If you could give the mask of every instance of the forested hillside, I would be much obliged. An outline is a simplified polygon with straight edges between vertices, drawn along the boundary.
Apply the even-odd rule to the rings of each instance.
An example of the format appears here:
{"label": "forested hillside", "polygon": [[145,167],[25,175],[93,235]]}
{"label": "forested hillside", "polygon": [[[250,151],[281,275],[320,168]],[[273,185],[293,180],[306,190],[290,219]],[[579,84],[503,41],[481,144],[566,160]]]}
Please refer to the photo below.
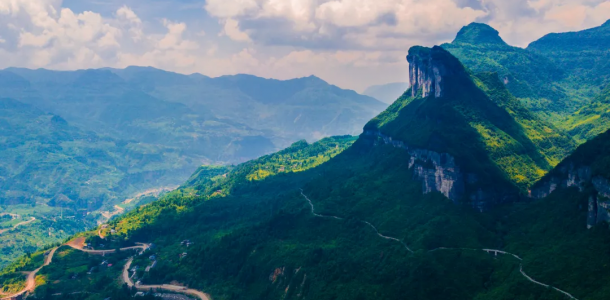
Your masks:
{"label": "forested hillside", "polygon": [[[180,186],[200,165],[238,163],[273,152],[303,138],[314,141],[330,134],[359,134],[364,123],[387,106],[375,99],[333,86],[315,77],[284,81],[265,79],[246,75],[211,78],[200,75],[183,75],[150,68],[131,67],[123,70],[107,69],[68,71],[35,70],[12,68],[0,71],[0,213],[20,211],[19,218],[37,217],[30,227],[20,226],[2,234],[2,240],[8,241],[20,235],[21,244],[1,243],[0,266],[25,253],[118,215],[142,203],[138,196],[154,194]],[[75,224],[61,234],[50,234],[47,229],[60,230],[59,219],[70,218]],[[45,218],[54,220],[41,232],[32,235],[33,228],[39,229]],[[262,178],[271,171],[261,170],[257,176]]]}
{"label": "forested hillside", "polygon": [[[311,143],[300,141],[281,151],[234,166],[202,166],[176,190],[89,231],[77,234],[66,243],[25,256],[0,272],[4,293],[25,292],[28,283],[36,287],[29,297],[46,300],[58,295],[70,299],[127,299],[139,289],[145,291],[158,288],[215,300],[288,299],[352,300],[359,299],[552,300],[603,300],[610,296],[610,224],[610,167],[609,162],[610,136],[603,121],[607,96],[604,79],[589,84],[589,93],[568,84],[580,71],[561,67],[562,58],[545,42],[536,50],[511,47],[502,41],[497,31],[487,25],[471,24],[460,31],[453,43],[431,48],[416,46],[407,52],[411,87],[388,108],[369,121],[358,137],[338,136]],[[130,68],[103,75],[119,79],[164,102],[203,111],[207,104],[194,101],[188,88],[171,95],[171,86],[188,87],[188,80],[213,81],[251,100],[249,109],[256,112],[262,103],[277,104],[280,109],[293,110],[301,95],[327,90],[334,93],[339,104],[347,93],[322,85],[316,77],[293,81],[273,97],[265,97],[267,89],[278,89],[279,82],[240,76],[212,79],[196,75],[187,77],[148,69]],[[605,27],[566,36],[578,40],[600,35]],[[10,216],[3,219],[7,226],[19,221]],[[355,102],[364,105],[370,101],[363,98]],[[308,127],[304,123],[289,130]],[[227,108],[215,107],[217,114]],[[35,278],[26,281],[24,273]]]}
{"label": "forested hillside", "polygon": [[[107,249],[132,245],[136,242],[153,243],[155,247],[128,262],[139,267],[133,274],[144,286],[174,282],[209,294],[214,299],[401,299],[407,294],[416,299],[604,299],[609,291],[604,283],[610,276],[604,265],[610,263],[605,253],[610,245],[610,233],[605,222],[586,230],[589,195],[572,189],[562,190],[537,200],[526,200],[526,191],[556,163],[575,143],[530,112],[503,86],[496,73],[473,74],[448,52],[439,47],[431,48],[414,47],[409,51],[412,73],[431,74],[430,69],[443,70],[439,77],[419,77],[405,94],[387,110],[371,121],[357,140],[347,137],[326,139],[314,144],[300,142],[283,151],[234,167],[201,167],[183,186],[156,202],[139,208],[95,231],[82,234],[89,244]],[[53,293],[74,291],[74,286],[57,270],[60,265],[42,268],[44,281],[35,292],[36,299]],[[80,289],[106,295],[122,289],[118,284],[112,290],[95,286],[99,275],[79,279]],[[82,265],[92,261],[94,257],[77,259]],[[597,148],[587,144],[575,152]],[[145,270],[154,254],[154,267]],[[6,274],[4,280],[16,280],[14,275]]]}
{"label": "forested hillside", "polygon": [[610,26],[607,21],[603,26],[577,32],[561,33],[553,33],[533,42],[525,49],[509,46],[499,37],[497,31],[487,25],[474,23],[463,28],[452,43],[441,45],[461,60],[466,66],[476,72],[487,71],[496,72],[509,90],[528,108],[535,114],[551,123],[556,127],[570,134],[578,143],[582,143],[609,129],[603,117],[606,110],[604,103],[609,77],[608,72],[610,33]]}
{"label": "forested hillside", "polygon": [[[14,224],[8,222],[6,232],[0,233],[0,267],[26,252],[32,252],[44,245],[64,238],[95,224],[96,220],[105,218],[99,212],[117,210],[113,206],[141,191],[157,187],[176,186],[180,184],[183,173],[193,171],[188,158],[180,154],[179,149],[144,144],[98,136],[96,133],[83,131],[71,125],[59,116],[45,113],[29,105],[10,99],[0,99],[0,213],[12,213],[19,220],[28,220],[34,216],[35,221],[12,229]],[[71,218],[67,221],[62,217]]]}

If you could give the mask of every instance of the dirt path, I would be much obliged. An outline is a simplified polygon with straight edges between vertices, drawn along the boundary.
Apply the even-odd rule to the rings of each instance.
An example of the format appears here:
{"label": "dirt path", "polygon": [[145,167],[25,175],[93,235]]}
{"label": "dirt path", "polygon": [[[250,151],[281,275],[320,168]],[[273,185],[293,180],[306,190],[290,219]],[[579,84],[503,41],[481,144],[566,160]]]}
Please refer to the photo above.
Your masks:
{"label": "dirt path", "polygon": [[20,296],[28,292],[33,292],[36,286],[36,281],[35,281],[37,273],[44,267],[50,265],[52,262],[53,257],[56,251],[59,247],[55,247],[57,248],[53,248],[45,258],[43,265],[37,269],[29,273],[26,279],[26,285],[24,289],[17,293],[1,299],[9,299]]}
{"label": "dirt path", "polygon": [[[357,220],[360,222],[372,228],[377,235],[381,238],[388,240],[395,241],[401,244],[408,252],[413,253],[415,253],[408,246],[405,242],[397,238],[386,236],[380,233],[378,229],[373,225],[369,222],[361,220]],[[327,215],[322,215],[315,213],[315,209],[313,204],[311,200],[305,195],[302,189],[301,190],[301,194],[308,202],[311,208],[311,212],[313,216],[324,218],[330,218],[338,220],[343,220],[345,219],[337,216]]]}
{"label": "dirt path", "polygon": [[21,223],[16,224],[11,228],[0,230],[0,234],[2,234],[8,231],[11,231],[16,229],[17,227],[26,225],[31,223],[35,221],[36,219],[35,217],[31,217],[31,219],[27,221],[19,222]]}
{"label": "dirt path", "polygon": [[[116,249],[104,250],[94,250],[84,249],[83,244],[84,246],[85,239],[84,237],[80,237],[70,241],[64,244],[74,249],[91,254],[98,255],[102,255],[114,253],[116,252]],[[144,250],[148,249],[150,246],[150,244],[140,243],[135,243],[138,245],[127,247],[121,248],[118,250],[122,251],[139,249]]]}
{"label": "dirt path", "polygon": [[[53,248],[45,258],[43,265],[37,269],[33,271],[28,273],[26,280],[26,285],[24,289],[14,294],[0,299],[10,299],[24,294],[28,292],[33,292],[36,286],[36,281],[35,281],[37,273],[44,267],[50,265],[52,262],[53,257],[56,251],[60,247],[55,247],[57,248]],[[64,245],[68,246],[74,249],[88,253],[96,255],[103,255],[107,253],[113,253],[117,250],[89,250],[83,249],[83,246],[85,239],[83,236],[78,238],[70,241]],[[142,243],[136,246],[121,248],[120,251],[136,249],[140,249],[144,250],[149,248],[151,245]]]}
{"label": "dirt path", "polygon": [[123,281],[127,284],[130,288],[135,286],[138,290],[146,291],[151,290],[163,290],[185,294],[195,296],[202,300],[211,300],[210,296],[200,291],[180,286],[163,284],[164,285],[135,285],[131,279],[129,275],[129,271],[133,258],[129,258],[125,265],[123,269],[122,276]]}
{"label": "dirt path", "polygon": [[122,202],[124,204],[128,204],[138,198],[143,196],[154,195],[152,196],[157,196],[164,192],[172,191],[180,187],[177,185],[175,186],[170,186],[158,188],[154,188],[146,190],[133,196],[133,197]]}
{"label": "dirt path", "polygon": [[[483,249],[461,248],[450,248],[440,247],[427,252],[448,251],[455,250],[478,251],[482,251],[497,256],[498,254],[511,256],[516,259],[520,262],[520,272],[523,277],[529,281],[535,284],[542,286],[546,288],[550,288],[554,290],[563,294],[573,300],[579,300],[569,293],[553,286],[545,284],[535,280],[523,271],[523,259],[518,255],[501,250],[495,249]],[[364,221],[359,221],[368,225],[375,230],[378,236],[385,239],[390,240],[396,241],[404,245],[404,246],[409,252],[414,253],[402,240],[392,237],[387,236],[380,234],[376,227],[368,222]],[[301,188],[301,195],[306,199],[309,204],[311,208],[311,212],[315,217],[330,218],[341,220],[345,219],[335,216],[329,216],[317,214],[315,212],[315,208],[312,201],[305,195]]]}
{"label": "dirt path", "polygon": [[102,224],[100,227],[99,231],[98,229],[98,235],[101,239],[105,239],[105,237],[102,233],[102,231],[108,227],[108,225],[107,224]]}
{"label": "dirt path", "polygon": [[122,214],[125,210],[125,209],[115,204],[114,209],[116,209],[112,212],[108,211],[105,211],[101,213],[104,218],[106,218],[106,220],[110,220],[113,217],[117,215]]}

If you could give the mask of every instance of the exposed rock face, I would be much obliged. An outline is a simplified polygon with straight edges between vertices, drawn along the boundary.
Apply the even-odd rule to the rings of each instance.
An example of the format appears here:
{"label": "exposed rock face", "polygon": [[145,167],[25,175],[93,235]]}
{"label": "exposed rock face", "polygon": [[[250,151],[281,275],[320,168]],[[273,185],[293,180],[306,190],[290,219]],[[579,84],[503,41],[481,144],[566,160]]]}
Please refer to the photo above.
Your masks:
{"label": "exposed rock face", "polygon": [[576,168],[573,164],[569,164],[558,169],[560,175],[548,178],[540,183],[533,189],[529,192],[532,198],[540,199],[546,197],[558,188],[578,187],[582,192],[587,182],[588,182],[592,179],[591,169],[588,167],[582,167]]}
{"label": "exposed rock face", "polygon": [[559,168],[559,172],[555,175],[539,183],[537,187],[530,191],[530,196],[537,199],[546,197],[559,188],[576,187],[584,193],[587,186],[593,186],[593,192],[589,197],[587,224],[587,228],[591,228],[597,224],[603,222],[610,222],[610,182],[605,178],[597,176],[593,178],[591,168],[586,166],[576,167],[571,163]]}
{"label": "exposed rock face", "polygon": [[413,176],[422,182],[423,193],[440,192],[448,198],[454,201],[461,200],[464,195],[466,181],[476,181],[476,176],[468,176],[462,173],[458,165],[456,165],[454,157],[449,154],[414,148],[407,145],[402,141],[396,140],[377,131],[369,131],[365,131],[365,135],[379,138],[377,140],[385,144],[406,150],[410,156],[409,169],[413,170]]}
{"label": "exposed rock face", "polygon": [[410,83],[412,88],[412,96],[415,97],[421,88],[422,92],[422,97],[426,97],[433,95],[438,98],[443,96],[443,77],[446,75],[447,71],[446,67],[440,61],[433,59],[433,58],[429,50],[423,50],[417,47],[415,51],[411,51],[407,57],[409,64]]}

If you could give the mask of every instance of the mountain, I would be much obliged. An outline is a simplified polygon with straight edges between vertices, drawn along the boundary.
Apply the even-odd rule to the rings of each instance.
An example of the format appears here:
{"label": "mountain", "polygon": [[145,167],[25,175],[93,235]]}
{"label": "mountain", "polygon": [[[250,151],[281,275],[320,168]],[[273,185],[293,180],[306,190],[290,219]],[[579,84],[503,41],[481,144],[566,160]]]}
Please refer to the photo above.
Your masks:
{"label": "mountain", "polygon": [[577,99],[571,99],[557,82],[563,80],[566,76],[565,72],[548,58],[542,55],[520,48],[511,46],[503,41],[496,30],[485,24],[473,23],[461,29],[452,43],[442,45],[442,47],[457,57],[466,66],[474,72],[497,72],[500,78],[515,97],[527,99],[526,104],[535,111],[550,112],[559,114],[576,110],[578,103]]}
{"label": "mountain", "polygon": [[598,121],[605,110],[600,103],[608,83],[608,61],[610,37],[610,26],[607,21],[603,26],[577,32],[553,33],[533,42],[525,49],[509,46],[500,37],[496,30],[484,24],[473,23],[463,28],[452,43],[441,45],[456,56],[469,68],[476,72],[490,71],[497,72],[509,90],[537,115],[551,123],[556,127],[571,134],[579,144],[610,128],[602,120]]}
{"label": "mountain", "polygon": [[409,83],[403,82],[397,82],[395,83],[391,83],[383,85],[377,85],[371,86],[366,89],[363,94],[372,97],[381,101],[385,103],[391,104],[399,97],[410,87]]}
{"label": "mountain", "polygon": [[[298,142],[285,150],[233,167],[202,167],[181,187],[160,200],[134,210],[93,231],[78,235],[99,250],[132,246],[135,242],[154,243],[154,247],[128,261],[141,288],[167,283],[178,284],[210,294],[215,299],[402,299],[407,295],[415,299],[578,299],[604,299],[610,291],[607,285],[610,242],[608,225],[586,229],[588,197],[573,189],[537,200],[527,199],[526,193],[539,187],[533,182],[551,170],[552,141],[561,141],[561,135],[537,124],[538,120],[506,88],[496,73],[473,73],[442,47],[414,47],[408,52],[412,88],[381,114],[370,121],[359,138],[340,137],[325,139],[313,144]],[[131,296],[129,289],[106,283],[120,277],[129,251],[106,255],[112,267],[99,267],[101,258],[62,246],[52,264],[40,270],[41,282],[34,293],[37,300],[62,292],[65,297],[78,290],[80,299],[111,296],[124,300]],[[43,263],[43,250],[10,265],[0,276],[4,285],[15,291],[23,284],[21,272],[32,270]],[[85,276],[91,265],[96,267]]]}
{"label": "mountain", "polygon": [[[375,99],[330,85],[318,78],[312,77],[283,81],[267,79],[246,75],[226,76],[213,79],[202,75],[184,75],[151,68],[130,67],[124,70],[106,69],[63,72],[45,70],[7,69],[0,78],[0,93],[30,104],[63,117],[74,124],[101,134],[155,144],[178,146],[194,159],[200,162],[218,161],[241,162],[286,146],[299,139],[315,140],[325,136],[343,134],[358,134],[363,124],[387,106]],[[15,85],[14,81],[20,81],[22,85]]]}
{"label": "mountain", "polygon": [[274,143],[283,148],[298,139],[316,140],[325,136],[360,133],[362,125],[388,106],[372,98],[333,86],[314,76],[283,81],[246,75],[222,76],[215,79],[196,74],[188,76],[147,68],[130,67],[124,70],[112,70],[134,86],[162,100],[186,105],[193,111],[201,114],[209,113],[222,119],[236,120],[250,127],[270,134]]}
{"label": "mountain", "polygon": [[[43,245],[61,240],[96,223],[101,218],[100,211],[114,211],[113,206],[141,191],[162,186],[177,186],[183,180],[181,174],[193,171],[187,158],[176,148],[166,148],[103,137],[73,126],[59,116],[45,113],[29,105],[10,99],[0,99],[0,214],[11,213],[18,220],[36,219],[31,226],[21,226],[19,230],[3,232],[0,236],[0,267],[27,252],[33,252]],[[63,216],[73,219],[63,221]]]}
{"label": "mountain", "polygon": [[239,161],[259,156],[274,150],[275,146],[264,133],[231,120],[221,120],[212,115],[193,113],[191,109],[183,104],[163,101],[137,89],[117,75],[107,70],[86,70],[71,72],[63,72],[42,70],[10,69],[2,72],[14,77],[19,75],[26,84],[20,90],[8,83],[4,85],[0,80],[0,93],[30,104],[42,110],[61,116],[71,123],[99,134],[120,139],[131,140],[163,146],[177,147],[195,161],[193,168],[200,164],[212,161]]}
{"label": "mountain", "polygon": [[[360,133],[363,124],[387,106],[372,98],[332,86],[315,77],[283,81],[266,79],[245,75],[210,78],[196,74],[187,76],[151,68],[131,67],[123,70],[107,69],[69,71],[34,70],[13,68],[0,71],[0,203],[0,213],[19,213],[19,219],[7,220],[6,226],[33,217],[37,220],[28,227],[22,226],[0,237],[0,266],[26,252],[32,252],[46,244],[59,241],[74,233],[104,221],[140,203],[136,196],[174,187],[184,182],[198,166],[213,163],[229,164],[259,157],[300,139],[315,140],[330,134]],[[74,218],[74,224],[63,226],[63,216]],[[49,228],[56,232],[41,236],[40,228],[45,232]],[[21,243],[14,244],[15,236],[22,236]]]}
{"label": "mountain", "polygon": [[588,87],[598,87],[607,84],[610,79],[610,20],[601,26],[577,32],[553,33],[546,35],[538,40],[531,43],[527,48],[527,50],[543,55],[551,60],[568,74],[574,89],[584,89]]}
{"label": "mountain", "polygon": [[409,53],[412,94],[403,96],[388,109],[365,126],[365,132],[382,136],[389,136],[411,146],[450,154],[463,168],[463,178],[472,176],[468,174],[484,174],[472,188],[477,192],[481,186],[499,186],[508,179],[525,189],[563,158],[574,147],[574,143],[566,136],[530,113],[506,89],[495,74],[484,73],[472,76],[455,57],[439,47],[429,49],[414,46]]}
{"label": "mountain", "polygon": [[576,140],[583,142],[591,139],[602,133],[610,127],[610,84],[596,97],[588,104],[572,115],[567,121],[567,128]]}
{"label": "mountain", "polygon": [[527,50],[534,52],[549,58],[558,66],[565,70],[569,76],[566,81],[568,86],[575,91],[574,94],[584,94],[590,100],[575,113],[565,120],[565,126],[574,136],[578,140],[583,142],[592,138],[610,128],[605,115],[610,109],[608,102],[610,78],[610,20],[601,26],[577,32],[557,33],[547,35],[529,45]]}
{"label": "mountain", "polygon": [[608,199],[610,195],[610,151],[610,130],[591,140],[578,148],[574,153],[567,158],[533,187],[531,193],[534,198],[543,198],[558,190],[564,190],[570,188],[574,188],[589,197],[587,225],[590,229],[599,223],[610,221],[610,203]]}

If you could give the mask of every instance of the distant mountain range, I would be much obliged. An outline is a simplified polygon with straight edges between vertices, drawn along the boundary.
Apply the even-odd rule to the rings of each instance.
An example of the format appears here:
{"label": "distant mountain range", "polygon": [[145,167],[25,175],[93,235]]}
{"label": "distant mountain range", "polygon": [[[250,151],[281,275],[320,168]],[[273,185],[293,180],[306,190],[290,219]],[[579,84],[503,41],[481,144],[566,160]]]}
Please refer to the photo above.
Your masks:
{"label": "distant mountain range", "polygon": [[[200,74],[184,75],[152,68],[130,67],[125,69],[99,69],[72,71],[59,71],[12,68],[0,71],[0,184],[0,213],[21,210],[23,216],[34,216],[38,219],[68,216],[81,221],[79,229],[105,219],[100,212],[108,216],[124,208],[123,201],[144,191],[178,186],[203,164],[235,164],[270,153],[303,139],[314,141],[330,135],[359,134],[367,121],[388,106],[375,99],[333,86],[316,77],[311,77],[282,81],[243,75],[210,78]],[[10,258],[35,248],[41,241],[26,239],[19,249],[11,251]],[[0,254],[4,247],[0,240]]]}
{"label": "distant mountain range", "polygon": [[[513,300],[607,299],[610,294],[610,142],[609,123],[604,121],[608,102],[608,69],[597,67],[608,54],[606,31],[610,23],[584,32],[548,35],[525,49],[510,46],[488,25],[474,23],[463,28],[452,43],[430,48],[415,46],[408,51],[411,87],[403,93],[390,106],[367,123],[361,136],[327,138],[314,143],[298,142],[284,150],[235,166],[208,166],[199,168],[181,187],[160,199],[94,230],[80,234],[90,245],[112,249],[141,242],[153,243],[156,247],[130,260],[133,278],[145,286],[178,283],[211,295],[215,299],[328,299]],[[92,265],[99,265],[99,259],[62,247],[60,261],[42,269],[35,295],[38,299],[61,292],[66,295],[88,291],[90,300],[111,296],[115,299],[131,299],[132,293],[121,284],[99,284],[109,277],[121,278],[120,267],[78,277]],[[0,282],[16,291],[23,284],[23,271],[33,270],[42,265],[44,250],[13,263],[0,277]],[[216,79],[249,95],[257,95],[256,86],[235,85],[239,77]],[[120,265],[130,254],[122,251],[107,258]]]}
{"label": "distant mountain range", "polygon": [[391,104],[405,92],[410,87],[409,83],[405,82],[398,82],[381,85],[377,85],[371,86],[366,89],[363,94],[374,98],[385,103]]}

